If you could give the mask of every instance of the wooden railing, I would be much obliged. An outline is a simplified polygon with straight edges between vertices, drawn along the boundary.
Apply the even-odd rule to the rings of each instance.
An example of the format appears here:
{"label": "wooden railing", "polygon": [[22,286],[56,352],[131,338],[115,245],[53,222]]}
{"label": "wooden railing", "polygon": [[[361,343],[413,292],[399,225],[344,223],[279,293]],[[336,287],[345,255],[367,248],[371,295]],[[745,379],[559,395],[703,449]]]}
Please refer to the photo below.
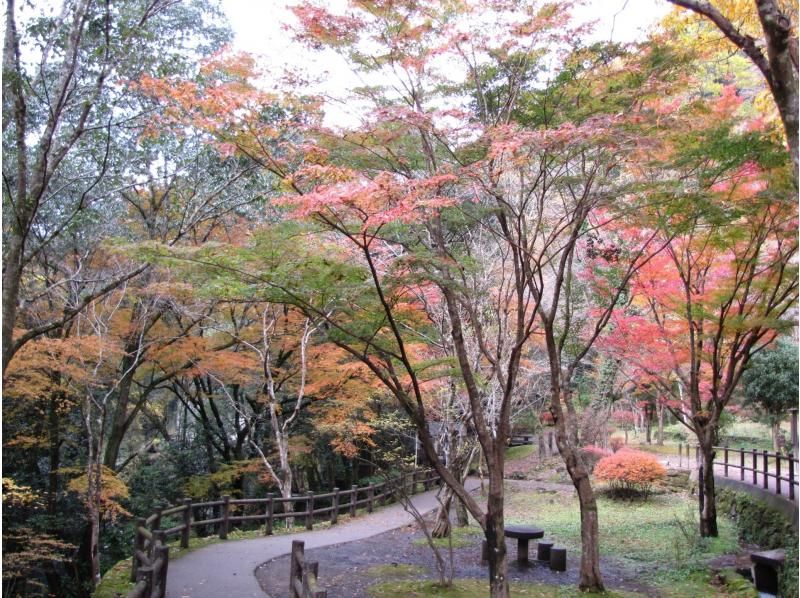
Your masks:
{"label": "wooden railing", "polygon": [[[159,531],[154,534],[145,528],[137,529],[136,537],[141,538],[134,548],[132,579],[136,584],[129,594],[127,598],[164,598],[166,593],[166,585],[169,555],[169,549],[164,540],[164,532]],[[145,551],[145,541],[148,545]]]}
{"label": "wooden railing", "polygon": [[[728,446],[715,446],[715,474],[719,473],[717,467],[721,467],[723,477],[737,477],[729,475],[732,470],[738,470],[738,479],[743,482],[748,481],[780,496],[785,494],[783,482],[787,482],[786,494],[790,500],[797,501],[798,493],[797,489],[798,481],[796,474],[798,470],[798,459],[790,453],[789,455],[763,450],[739,448],[732,448]],[[686,466],[690,466],[691,451],[694,452],[695,463],[700,464],[700,450],[698,445],[686,445],[679,444],[679,463],[682,467],[684,458],[683,449],[685,445]],[[770,479],[774,481],[774,485],[770,485]]]}
{"label": "wooden railing", "polygon": [[[137,584],[127,598],[164,598],[168,557],[166,540],[180,536],[180,548],[188,548],[191,529],[203,527],[207,533],[215,532],[222,539],[226,539],[233,523],[264,522],[264,535],[273,535],[276,521],[294,518],[302,520],[306,530],[312,530],[316,518],[323,516],[335,526],[340,513],[347,512],[354,518],[359,507],[365,507],[368,513],[392,499],[396,493],[413,494],[420,489],[427,490],[440,480],[438,474],[432,470],[420,470],[395,477],[380,483],[361,487],[354,485],[348,490],[334,489],[330,492],[318,494],[312,493],[284,498],[269,492],[264,498],[234,499],[224,495],[221,500],[194,503],[188,497],[179,504],[158,509],[148,517],[137,519],[134,538],[131,580]],[[180,522],[164,529],[165,524],[176,523],[175,518]],[[298,503],[303,503],[303,510],[296,510]]]}
{"label": "wooden railing", "polygon": [[327,591],[319,589],[318,580],[318,562],[306,562],[304,552],[304,542],[296,540],[292,542],[290,566],[290,583],[289,590],[291,598],[327,598]]}

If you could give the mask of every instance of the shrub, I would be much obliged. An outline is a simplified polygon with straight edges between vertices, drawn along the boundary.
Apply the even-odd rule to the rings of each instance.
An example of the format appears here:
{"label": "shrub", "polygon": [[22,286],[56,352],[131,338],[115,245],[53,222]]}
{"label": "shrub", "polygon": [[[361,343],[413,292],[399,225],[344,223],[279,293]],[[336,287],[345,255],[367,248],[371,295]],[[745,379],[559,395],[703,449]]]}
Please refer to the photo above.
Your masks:
{"label": "shrub", "polygon": [[613,437],[609,440],[609,444],[611,448],[612,452],[616,453],[618,451],[624,446],[624,439],[620,437]]}
{"label": "shrub", "polygon": [[649,495],[653,484],[665,478],[666,470],[653,456],[639,451],[627,450],[622,450],[600,460],[595,467],[594,474],[596,478],[608,483],[613,495],[627,497],[641,495],[646,499]]}
{"label": "shrub", "polygon": [[612,454],[611,451],[592,445],[588,445],[581,448],[580,451],[584,464],[588,468],[589,474],[593,472],[596,465],[601,459]]}

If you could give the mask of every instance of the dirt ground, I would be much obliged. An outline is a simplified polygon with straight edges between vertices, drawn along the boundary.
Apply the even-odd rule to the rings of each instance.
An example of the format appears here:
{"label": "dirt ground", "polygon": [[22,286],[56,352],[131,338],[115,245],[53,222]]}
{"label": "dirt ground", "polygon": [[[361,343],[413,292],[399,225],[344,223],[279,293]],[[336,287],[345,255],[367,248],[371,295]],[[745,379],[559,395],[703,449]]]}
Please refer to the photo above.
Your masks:
{"label": "dirt ground", "polygon": [[[432,551],[428,545],[419,543],[425,535],[414,525],[384,533],[365,540],[306,551],[306,561],[318,561],[320,585],[328,592],[329,598],[369,598],[368,587],[384,581],[408,579],[437,579]],[[525,567],[516,562],[516,541],[510,540],[507,544],[509,552],[509,573],[511,580],[577,586],[579,554],[568,553],[567,571],[563,573],[553,572],[546,563],[533,562]],[[480,564],[481,533],[476,528],[474,534],[469,535],[465,546],[454,549],[453,558],[455,570],[460,578],[486,578],[489,568]],[[288,598],[289,555],[268,562],[258,569],[256,575],[263,590],[273,598]],[[636,582],[637,572],[624,570],[610,561],[603,561],[603,574],[608,588],[631,590],[656,596],[656,593]],[[532,541],[530,549],[531,558],[535,558],[535,545]],[[447,550],[443,549],[443,556],[449,561]]]}

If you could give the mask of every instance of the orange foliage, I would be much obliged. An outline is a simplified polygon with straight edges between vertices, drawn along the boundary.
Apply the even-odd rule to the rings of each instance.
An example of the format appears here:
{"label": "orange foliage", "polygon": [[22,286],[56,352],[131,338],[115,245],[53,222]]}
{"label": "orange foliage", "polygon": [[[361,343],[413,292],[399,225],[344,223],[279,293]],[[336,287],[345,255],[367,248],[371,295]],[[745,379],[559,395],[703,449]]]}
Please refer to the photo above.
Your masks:
{"label": "orange foliage", "polygon": [[638,492],[647,496],[653,484],[663,479],[666,475],[666,468],[652,456],[639,451],[629,450],[621,450],[600,460],[595,467],[594,474],[597,479],[608,482],[612,490],[628,494]]}

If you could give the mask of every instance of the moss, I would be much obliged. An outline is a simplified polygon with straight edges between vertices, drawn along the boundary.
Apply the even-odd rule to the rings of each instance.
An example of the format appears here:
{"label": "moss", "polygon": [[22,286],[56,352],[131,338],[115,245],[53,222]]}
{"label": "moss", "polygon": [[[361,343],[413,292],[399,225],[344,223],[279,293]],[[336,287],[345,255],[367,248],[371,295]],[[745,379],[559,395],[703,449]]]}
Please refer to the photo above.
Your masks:
{"label": "moss", "polygon": [[505,457],[506,461],[512,461],[524,459],[528,457],[533,454],[534,450],[534,445],[522,445],[521,446],[509,447],[506,451]]}
{"label": "moss", "polygon": [[130,558],[118,562],[104,574],[99,585],[92,594],[92,598],[114,598],[118,596],[126,596],[133,589],[134,584],[130,582],[131,564]]}
{"label": "moss", "polygon": [[716,496],[718,512],[726,514],[737,523],[740,536],[744,541],[756,544],[767,549],[782,548],[786,550],[786,562],[781,577],[781,590],[783,596],[798,596],[798,537],[786,516],[759,500],[747,494],[727,489],[719,489]]}
{"label": "moss", "polygon": [[659,595],[665,598],[693,598],[697,596],[721,596],[733,598],[757,598],[758,594],[753,585],[730,568],[717,573],[701,568],[685,567],[657,573],[649,579],[659,591]]}
{"label": "moss", "polygon": [[[454,549],[468,546],[480,541],[481,534],[476,527],[458,527],[454,526],[451,528],[452,536],[452,546]],[[450,540],[447,538],[437,538],[433,540],[435,545],[439,548],[447,549],[450,545]],[[424,537],[413,541],[413,544],[420,546],[427,546],[428,541]]]}

